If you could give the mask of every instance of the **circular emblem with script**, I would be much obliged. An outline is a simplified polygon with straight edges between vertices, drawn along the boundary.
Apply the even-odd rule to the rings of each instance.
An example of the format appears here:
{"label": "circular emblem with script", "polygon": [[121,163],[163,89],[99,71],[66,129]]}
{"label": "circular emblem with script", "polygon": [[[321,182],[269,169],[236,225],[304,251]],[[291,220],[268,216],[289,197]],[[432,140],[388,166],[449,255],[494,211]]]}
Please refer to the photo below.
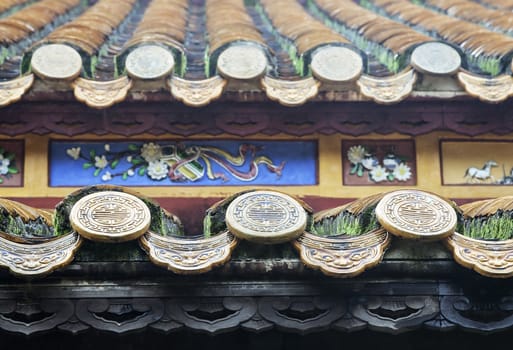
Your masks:
{"label": "circular emblem with script", "polygon": [[306,212],[300,204],[292,198],[284,194],[271,191],[254,191],[242,195],[233,200],[228,207],[226,215],[226,223],[230,231],[235,235],[240,238],[261,243],[271,244],[285,242],[296,238],[304,232],[307,222]]}
{"label": "circular emblem with script", "polygon": [[311,62],[312,73],[320,80],[328,82],[349,82],[359,77],[363,69],[363,62],[361,56],[356,52],[348,48],[336,46],[329,47],[323,47],[317,50],[313,55]]}
{"label": "circular emblem with script", "polygon": [[106,242],[113,242],[126,241],[138,238],[148,230],[151,220],[151,215],[149,209],[145,203],[137,197],[123,192],[111,191],[101,191],[85,196],[75,203],[70,214],[70,219],[72,227],[80,234],[88,239]]}
{"label": "circular emblem with script", "polygon": [[448,202],[441,198],[432,194],[416,190],[402,190],[389,193],[383,197],[376,207],[376,215],[378,220],[385,229],[391,233],[405,238],[426,239],[434,240],[444,238],[452,234],[455,230],[457,222],[457,216],[455,210]]}
{"label": "circular emblem with script", "polygon": [[80,54],[74,49],[66,45],[60,44],[49,44],[37,48],[33,54],[31,60],[31,65],[33,72],[43,79],[73,80],[80,74],[82,67],[82,60]]}
{"label": "circular emblem with script", "polygon": [[461,67],[461,58],[458,52],[450,46],[446,44],[438,42],[429,42],[420,45],[413,50],[411,57],[411,63],[418,71],[425,73],[439,75],[449,75],[454,73]]}
{"label": "circular emblem with script", "polygon": [[132,78],[145,80],[156,79],[166,76],[173,70],[175,62],[172,54],[164,48],[156,45],[146,45],[137,48],[129,53],[125,61],[125,65],[128,75],[132,77]]}
{"label": "circular emblem with script", "polygon": [[255,46],[247,45],[236,45],[228,48],[219,55],[217,62],[217,67],[219,71],[223,76],[234,79],[247,80],[256,78],[264,74],[267,66],[267,59],[262,49]]}

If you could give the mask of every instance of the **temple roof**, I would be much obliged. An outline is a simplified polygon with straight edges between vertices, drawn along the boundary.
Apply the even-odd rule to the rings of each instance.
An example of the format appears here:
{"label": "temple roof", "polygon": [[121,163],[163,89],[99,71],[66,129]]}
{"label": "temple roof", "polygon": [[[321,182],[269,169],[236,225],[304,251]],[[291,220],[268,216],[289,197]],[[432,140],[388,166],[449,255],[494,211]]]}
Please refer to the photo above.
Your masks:
{"label": "temple roof", "polygon": [[24,95],[31,100],[72,91],[77,99],[94,108],[104,108],[126,99],[147,99],[155,93],[160,100],[181,100],[187,105],[202,106],[217,98],[233,95],[240,101],[261,101],[263,95],[284,105],[299,105],[309,100],[371,100],[386,104],[420,96],[439,99],[472,96],[494,103],[507,99],[513,92],[513,80],[511,76],[513,1],[465,0],[360,0],[282,0],[276,1],[206,0],[102,0],[96,1],[64,0],[8,0],[0,4],[0,105],[12,104]]}

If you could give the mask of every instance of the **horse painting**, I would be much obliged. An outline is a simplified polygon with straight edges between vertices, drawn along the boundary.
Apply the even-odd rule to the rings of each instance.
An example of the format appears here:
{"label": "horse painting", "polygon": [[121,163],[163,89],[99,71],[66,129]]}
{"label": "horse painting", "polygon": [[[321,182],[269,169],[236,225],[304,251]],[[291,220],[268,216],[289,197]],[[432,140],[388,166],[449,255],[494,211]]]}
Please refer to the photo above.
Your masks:
{"label": "horse painting", "polygon": [[491,168],[498,166],[496,162],[492,160],[488,160],[483,166],[482,169],[477,168],[473,167],[470,167],[466,169],[464,177],[465,177],[467,182],[476,182],[481,183],[486,181],[493,182],[495,181],[493,176],[491,174]]}

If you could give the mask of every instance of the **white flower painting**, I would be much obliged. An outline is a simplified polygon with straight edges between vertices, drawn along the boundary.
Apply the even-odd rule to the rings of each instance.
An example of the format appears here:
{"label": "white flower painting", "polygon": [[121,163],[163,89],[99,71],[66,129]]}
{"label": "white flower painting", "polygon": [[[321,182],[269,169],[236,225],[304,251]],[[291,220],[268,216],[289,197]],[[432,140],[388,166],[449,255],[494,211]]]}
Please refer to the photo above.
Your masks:
{"label": "white flower painting", "polygon": [[[354,184],[395,184],[399,185],[404,183],[411,185],[414,180],[414,171],[411,163],[414,156],[413,152],[413,147],[408,147],[407,141],[397,141],[399,144],[375,141],[367,141],[369,142],[358,144],[354,144],[346,148],[346,152],[347,162],[345,166],[349,166],[348,176],[345,177],[345,183]],[[406,148],[409,150],[406,155],[400,151],[396,151],[396,145],[402,149]],[[351,182],[351,178],[360,179]]]}

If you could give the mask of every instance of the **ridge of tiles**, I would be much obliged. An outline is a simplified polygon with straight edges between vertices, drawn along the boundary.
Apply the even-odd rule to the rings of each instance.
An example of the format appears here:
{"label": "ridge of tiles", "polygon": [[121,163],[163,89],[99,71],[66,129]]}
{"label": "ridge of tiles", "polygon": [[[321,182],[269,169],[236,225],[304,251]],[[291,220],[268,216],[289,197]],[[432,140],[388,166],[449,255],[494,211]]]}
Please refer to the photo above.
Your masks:
{"label": "ridge of tiles", "polygon": [[[507,99],[513,92],[511,72],[513,13],[509,12],[512,6],[509,1],[445,0],[251,0],[171,0],[120,1],[112,0],[83,1],[77,0],[9,0],[0,4],[0,105],[7,105],[20,99],[37,79],[26,79],[33,72],[32,55],[42,46],[56,44],[68,45],[81,56],[80,78],[67,82],[77,98],[92,107],[104,108],[127,98],[129,91],[151,91],[169,89],[172,97],[192,106],[202,106],[221,96],[224,91],[252,92],[260,90],[283,105],[299,105],[317,96],[320,91],[358,91],[362,99],[369,98],[379,103],[395,103],[414,94],[417,75],[452,79],[453,96],[461,95],[463,89],[469,95],[494,103]],[[171,67],[162,67],[165,76],[146,78],[130,73],[131,66],[126,65],[128,56],[139,49],[136,64],[144,66],[155,58],[145,56],[145,46],[160,46],[174,57]],[[45,83],[45,89],[49,92],[64,88],[58,78],[37,74]],[[234,47],[237,54],[249,50],[248,57],[235,59],[224,52]],[[422,46],[431,56],[420,62],[415,50]],[[446,62],[437,60],[437,54],[455,67],[442,67]],[[247,72],[255,66],[264,67],[262,72]],[[47,65],[57,65],[58,61],[48,59]],[[340,73],[341,68],[355,71]],[[259,49],[259,57],[251,57]],[[339,77],[330,79],[329,74]]]}

